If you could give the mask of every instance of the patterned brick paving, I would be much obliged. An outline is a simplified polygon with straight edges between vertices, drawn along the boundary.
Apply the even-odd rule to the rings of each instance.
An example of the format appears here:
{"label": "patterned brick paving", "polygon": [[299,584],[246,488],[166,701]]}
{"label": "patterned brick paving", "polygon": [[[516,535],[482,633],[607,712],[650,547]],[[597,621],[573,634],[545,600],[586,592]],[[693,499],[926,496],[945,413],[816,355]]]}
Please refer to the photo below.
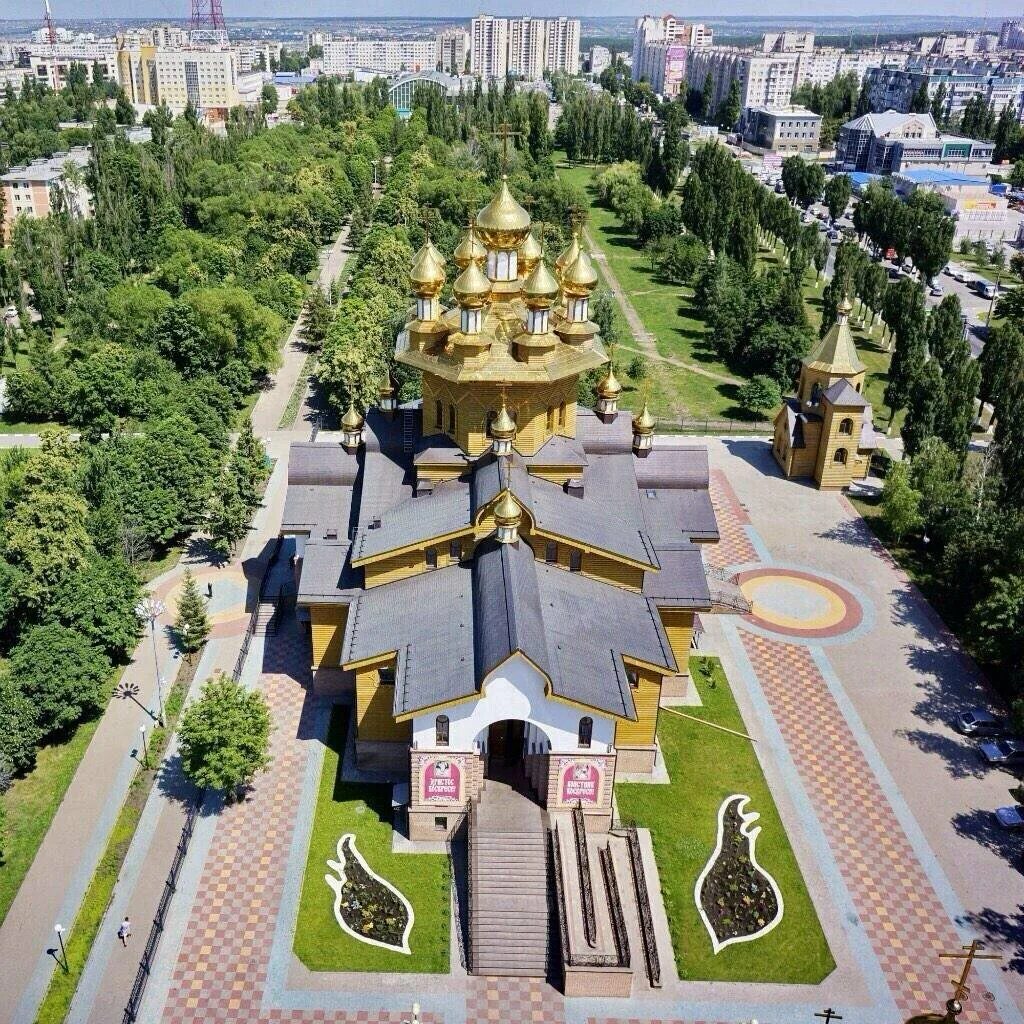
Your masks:
{"label": "patterned brick paving", "polygon": [[723,473],[717,469],[712,471],[710,478],[710,495],[717,519],[721,538],[717,545],[705,545],[703,549],[707,564],[717,568],[723,568],[755,561],[757,556],[745,530],[750,521],[732,487]]}
{"label": "patterned brick paving", "polygon": [[538,979],[498,978],[474,978],[469,978],[469,990],[467,996],[467,1021],[477,1024],[504,1024],[509,1021],[525,1024],[557,1024],[564,1020],[564,999],[549,985]]}
{"label": "patterned brick paving", "polygon": [[[909,1015],[928,1007],[940,1008],[950,992],[937,954],[958,949],[961,943],[865,757],[840,712],[807,648],[744,633],[741,638],[824,830],[900,1012]],[[1000,1018],[988,1001],[980,980],[975,976],[963,1020],[996,1024]]]}

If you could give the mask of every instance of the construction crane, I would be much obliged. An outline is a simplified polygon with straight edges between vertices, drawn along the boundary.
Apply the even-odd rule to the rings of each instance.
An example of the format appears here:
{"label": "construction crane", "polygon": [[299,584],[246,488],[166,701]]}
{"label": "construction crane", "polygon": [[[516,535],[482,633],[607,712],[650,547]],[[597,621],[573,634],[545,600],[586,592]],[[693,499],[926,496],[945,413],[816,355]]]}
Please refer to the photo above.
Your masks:
{"label": "construction crane", "polygon": [[[44,22],[47,32],[48,41],[51,46],[57,43],[57,36],[55,27],[53,22],[49,0],[44,0],[45,6]],[[219,6],[219,0],[216,1]]]}

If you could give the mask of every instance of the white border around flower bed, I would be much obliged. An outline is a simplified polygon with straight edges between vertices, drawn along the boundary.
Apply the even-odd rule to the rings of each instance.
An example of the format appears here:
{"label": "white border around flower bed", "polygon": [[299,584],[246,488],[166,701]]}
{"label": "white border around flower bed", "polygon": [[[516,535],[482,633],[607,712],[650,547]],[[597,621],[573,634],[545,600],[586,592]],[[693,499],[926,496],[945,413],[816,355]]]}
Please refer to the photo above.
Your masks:
{"label": "white border around flower bed", "polygon": [[[408,900],[401,891],[370,868],[356,846],[356,836],[352,833],[345,833],[338,841],[336,850],[339,861],[327,860],[328,866],[337,873],[337,877],[325,875],[325,881],[335,894],[334,915],[342,930],[358,941],[407,955],[411,955],[411,949],[409,945],[409,935],[414,922],[414,911]],[[368,874],[392,892],[401,900],[407,912],[407,923],[402,936],[402,946],[398,946],[369,937],[355,931],[345,922],[340,909],[342,889],[346,880],[344,865],[345,857],[343,847],[346,840],[350,840],[350,850],[361,866]]]}
{"label": "white border around flower bed", "polygon": [[[756,841],[761,831],[761,826],[751,827],[760,817],[759,812],[745,812],[744,808],[750,801],[750,797],[744,794],[732,794],[723,801],[719,807],[716,846],[696,882],[694,890],[694,900],[700,916],[712,940],[713,952],[717,955],[721,950],[734,943],[746,942],[764,936],[779,924],[784,914],[783,896],[775,880],[767,870],[760,865],[756,858]],[[726,810],[731,803],[739,800],[736,810],[741,820],[740,832],[749,840],[750,858],[752,866],[768,881],[777,900],[777,911],[773,919],[759,930],[748,935],[737,936],[720,941],[703,907],[700,894],[704,881],[721,855],[724,837],[724,818]]]}

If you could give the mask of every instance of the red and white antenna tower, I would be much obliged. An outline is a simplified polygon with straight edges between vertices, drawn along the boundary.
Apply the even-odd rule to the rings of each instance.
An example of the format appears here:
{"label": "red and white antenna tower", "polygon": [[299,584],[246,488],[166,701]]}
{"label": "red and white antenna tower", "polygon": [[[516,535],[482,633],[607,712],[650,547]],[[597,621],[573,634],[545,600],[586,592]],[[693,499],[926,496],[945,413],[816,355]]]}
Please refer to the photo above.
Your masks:
{"label": "red and white antenna tower", "polygon": [[220,43],[227,42],[227,32],[221,0],[191,0],[190,39],[194,42],[211,42]]}
{"label": "red and white antenna tower", "polygon": [[[57,36],[52,17],[49,0],[45,0],[45,5],[44,24],[47,31],[48,41],[51,45],[57,44]],[[214,1],[219,5],[219,0]]]}

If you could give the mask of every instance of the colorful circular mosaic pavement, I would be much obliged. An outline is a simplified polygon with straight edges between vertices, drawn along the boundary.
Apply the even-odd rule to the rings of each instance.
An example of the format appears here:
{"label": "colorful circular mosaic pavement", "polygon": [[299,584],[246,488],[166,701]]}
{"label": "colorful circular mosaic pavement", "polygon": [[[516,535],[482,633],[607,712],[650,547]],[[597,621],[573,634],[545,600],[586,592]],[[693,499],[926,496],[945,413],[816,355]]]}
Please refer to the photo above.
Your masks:
{"label": "colorful circular mosaic pavement", "polygon": [[743,619],[769,632],[795,638],[812,639],[840,637],[856,629],[862,622],[864,613],[860,602],[850,591],[833,581],[804,571],[777,567],[764,567],[739,573],[735,579],[745,597],[751,602],[752,610]]}

